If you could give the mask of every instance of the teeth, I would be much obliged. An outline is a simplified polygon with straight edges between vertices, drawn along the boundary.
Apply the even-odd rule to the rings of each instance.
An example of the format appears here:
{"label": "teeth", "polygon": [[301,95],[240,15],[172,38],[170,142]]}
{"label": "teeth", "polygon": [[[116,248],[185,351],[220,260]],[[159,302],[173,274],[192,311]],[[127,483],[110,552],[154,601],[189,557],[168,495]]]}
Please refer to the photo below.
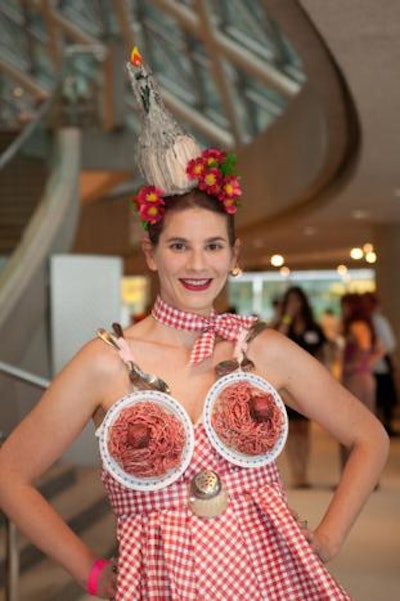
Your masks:
{"label": "teeth", "polygon": [[197,280],[199,279],[194,280],[188,279],[183,280],[183,281],[190,285],[195,286],[202,286],[208,283],[209,279]]}

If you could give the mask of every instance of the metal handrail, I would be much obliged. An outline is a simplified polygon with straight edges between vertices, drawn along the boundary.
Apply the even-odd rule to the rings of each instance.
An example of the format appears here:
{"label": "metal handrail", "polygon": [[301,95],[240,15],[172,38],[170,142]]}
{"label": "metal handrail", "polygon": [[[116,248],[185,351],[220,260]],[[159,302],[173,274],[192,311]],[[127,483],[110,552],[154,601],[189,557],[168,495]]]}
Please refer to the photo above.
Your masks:
{"label": "metal handrail", "polygon": [[58,90],[56,86],[52,96],[43,101],[37,112],[34,119],[31,120],[21,131],[17,136],[0,155],[0,170],[4,168],[18,153],[37,128],[38,128],[39,124],[43,122],[49,111],[55,99],[55,96]]}
{"label": "metal handrail", "polygon": [[45,389],[49,386],[50,382],[49,380],[35,375],[27,371],[0,360],[0,372],[4,373],[14,378],[36,386]]}
{"label": "metal handrail", "polygon": [[[9,520],[5,514],[6,533],[5,548],[6,555],[5,564],[5,601],[19,601],[19,569],[20,565],[18,543],[18,533],[15,524]],[[19,368],[4,362],[0,361],[0,372],[5,373],[13,378],[46,389],[49,384],[49,380],[38,376]],[[4,435],[0,432],[0,448],[5,439]]]}

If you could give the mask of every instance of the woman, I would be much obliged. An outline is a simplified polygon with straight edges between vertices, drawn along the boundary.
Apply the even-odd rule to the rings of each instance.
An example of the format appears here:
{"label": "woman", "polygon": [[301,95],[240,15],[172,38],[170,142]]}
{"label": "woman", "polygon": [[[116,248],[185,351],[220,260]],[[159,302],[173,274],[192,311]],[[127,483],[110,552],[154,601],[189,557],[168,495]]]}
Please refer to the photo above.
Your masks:
{"label": "woman", "polygon": [[[323,360],[323,355],[326,338],[320,326],[315,322],[312,309],[307,297],[300,287],[293,286],[287,290],[282,301],[281,317],[276,327],[280,332],[284,334],[306,351],[319,360]],[[294,488],[310,488],[307,472],[309,460],[311,436],[310,427],[310,420],[304,415],[289,407],[288,412],[290,423],[290,431],[286,449],[292,476],[292,483]]]}
{"label": "woman", "polygon": [[376,384],[376,408],[377,414],[384,426],[389,436],[396,436],[397,432],[393,429],[393,424],[395,416],[395,409],[398,402],[397,395],[395,375],[395,358],[396,340],[392,326],[386,317],[381,311],[380,300],[376,293],[367,292],[362,295],[362,300],[365,305],[377,338],[382,348],[382,354],[372,366],[372,370]]}
{"label": "woman", "polygon": [[[0,503],[4,511],[36,545],[58,562],[90,593],[105,599],[115,596],[116,601],[149,600],[180,600],[289,599],[350,599],[321,564],[336,556],[360,510],[379,477],[387,455],[387,437],[381,425],[349,392],[339,386],[312,357],[275,330],[249,328],[254,320],[235,315],[221,316],[213,313],[213,305],[238,257],[239,243],[235,236],[233,217],[238,201],[238,181],[228,170],[226,155],[210,149],[187,165],[189,190],[179,195],[163,195],[153,175],[135,200],[147,233],[142,245],[149,269],[158,275],[160,293],[149,316],[123,331],[115,325],[117,336],[101,333],[102,340],[91,340],[55,379],[38,405],[10,436],[0,452]],[[295,408],[322,425],[352,452],[340,483],[323,518],[314,531],[309,533],[289,512],[275,464],[241,468],[212,447],[202,419],[204,401],[215,380],[215,370],[235,371],[239,363],[262,378],[266,373],[271,386],[297,400]],[[75,535],[33,486],[34,481],[64,452],[92,417],[99,428],[104,483],[117,516],[118,558],[115,574],[109,561],[100,559]],[[110,430],[106,428],[110,416],[123,405],[133,383],[154,396],[152,387],[165,389],[167,382],[179,414],[186,415],[195,435],[194,453],[178,478],[162,488],[150,487],[148,450],[161,430],[162,451],[151,458],[159,468],[183,434],[179,422],[169,429],[147,427],[146,421],[158,403],[142,404],[145,422],[126,424],[122,410]],[[147,474],[134,489],[128,464],[119,480],[113,463],[103,458],[120,451],[142,459],[137,467]],[[256,416],[268,419],[275,406],[264,407],[253,405]],[[127,444],[120,449],[120,425]],[[163,178],[170,167],[168,160],[161,171]],[[251,342],[244,340],[248,330],[254,334]],[[149,89],[143,96],[149,109]],[[144,374],[157,374],[157,380]]]}
{"label": "woman", "polygon": [[[376,414],[376,384],[372,369],[375,362],[383,355],[383,351],[377,341],[371,317],[362,296],[356,293],[344,294],[341,300],[342,314],[342,333],[344,340],[344,346],[342,360],[342,384],[366,406],[372,413]],[[341,446],[341,455],[342,465],[346,460],[348,453],[345,447]]]}
{"label": "woman", "polygon": [[[33,482],[64,452],[92,416],[98,425],[102,414],[129,391],[129,379],[119,356],[100,341],[91,341],[56,378],[38,405],[9,438],[0,454],[0,500],[3,509],[17,525],[35,544],[61,564],[85,587],[96,556],[68,527],[33,487]],[[256,365],[256,373],[268,375],[268,380],[278,391],[287,392],[295,402],[292,407],[320,424],[350,451],[348,463],[327,512],[314,532],[310,534],[311,546],[324,562],[337,554],[362,506],[377,480],[386,457],[387,443],[384,431],[373,415],[335,381],[317,361],[286,337],[272,330],[265,330],[249,345],[248,356]],[[203,316],[210,315],[215,299],[237,259],[238,241],[233,238],[230,217],[219,210],[218,202],[194,191],[166,205],[165,216],[144,242],[144,250],[149,268],[158,273],[161,300],[175,309]],[[199,337],[199,332],[178,330],[150,316],[125,331],[124,337],[140,365],[146,372],[155,373],[166,381],[195,424],[199,422],[205,397],[214,380],[214,365],[232,357],[232,342],[218,339],[212,356],[193,366],[189,362],[192,347]],[[276,591],[263,589],[254,597],[249,581],[238,596],[204,591],[190,598],[216,599],[221,598],[281,598]],[[108,598],[115,593],[111,567],[105,566],[97,587],[98,597]],[[253,515],[251,510],[240,515],[250,526]],[[231,469],[221,458],[218,466],[221,472]],[[126,597],[116,592],[116,599],[151,598],[146,596]],[[207,535],[212,539],[212,522],[206,522]],[[125,541],[123,553],[129,553],[129,544]],[[280,490],[280,484],[276,481],[269,484]],[[139,586],[139,577],[134,573],[135,584]],[[223,591],[224,576],[219,574]],[[229,546],[224,552],[229,557]]]}

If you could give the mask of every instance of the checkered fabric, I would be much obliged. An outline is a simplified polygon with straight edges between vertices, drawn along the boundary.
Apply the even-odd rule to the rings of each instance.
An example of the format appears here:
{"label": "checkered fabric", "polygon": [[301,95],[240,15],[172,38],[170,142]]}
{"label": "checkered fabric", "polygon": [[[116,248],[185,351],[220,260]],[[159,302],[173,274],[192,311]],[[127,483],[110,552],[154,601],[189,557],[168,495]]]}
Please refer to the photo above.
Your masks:
{"label": "checkered fabric", "polygon": [[[350,597],[334,580],[312,550],[288,508],[276,464],[255,468],[242,468],[230,464],[210,446],[203,424],[199,424],[195,429],[196,439],[195,451],[191,464],[181,478],[167,488],[153,492],[139,492],[126,489],[103,469],[103,480],[113,509],[117,517],[117,532],[119,547],[117,601],[350,601]],[[188,486],[194,475],[205,469],[212,469],[220,475],[229,493],[229,506],[224,514],[210,520],[193,515],[187,505]]]}
{"label": "checkered fabric", "polygon": [[246,316],[242,316],[228,313],[222,314],[218,314],[214,311],[207,317],[188,312],[181,311],[169,305],[158,296],[151,312],[152,317],[164,325],[178,329],[201,332],[201,336],[196,341],[191,352],[190,364],[196,364],[213,354],[216,337],[217,336],[230,341],[237,341],[243,329],[249,329],[256,321],[256,317]]}

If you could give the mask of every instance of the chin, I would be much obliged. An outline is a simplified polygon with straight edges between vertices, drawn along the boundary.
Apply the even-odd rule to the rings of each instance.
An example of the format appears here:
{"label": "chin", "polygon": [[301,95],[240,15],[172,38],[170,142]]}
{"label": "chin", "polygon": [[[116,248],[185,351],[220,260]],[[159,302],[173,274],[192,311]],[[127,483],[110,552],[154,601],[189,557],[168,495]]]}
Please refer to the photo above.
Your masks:
{"label": "chin", "polygon": [[201,310],[207,312],[213,307],[214,303],[220,292],[219,288],[217,292],[214,288],[206,291],[185,291],[180,297],[183,303],[187,305],[187,310]]}

